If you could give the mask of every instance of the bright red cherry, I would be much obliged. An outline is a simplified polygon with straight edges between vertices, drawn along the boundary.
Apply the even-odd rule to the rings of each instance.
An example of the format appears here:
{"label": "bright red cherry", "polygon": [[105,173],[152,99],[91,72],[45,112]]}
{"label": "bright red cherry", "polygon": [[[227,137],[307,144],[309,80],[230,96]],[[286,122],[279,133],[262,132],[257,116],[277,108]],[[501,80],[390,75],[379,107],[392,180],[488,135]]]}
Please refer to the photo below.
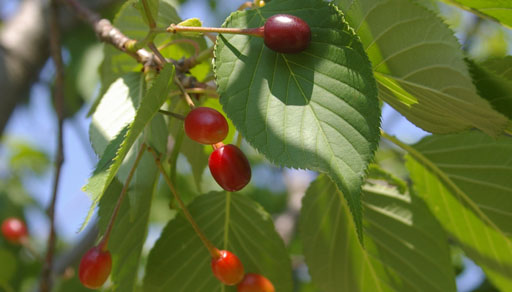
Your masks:
{"label": "bright red cherry", "polygon": [[184,121],[184,125],[185,131],[189,138],[197,142],[204,144],[214,144],[220,142],[226,138],[229,129],[227,121],[222,114],[214,109],[206,107],[198,107],[189,112]]}
{"label": "bright red cherry", "polygon": [[212,258],[211,263],[212,270],[214,275],[223,283],[227,285],[234,285],[238,283],[243,279],[244,275],[244,268],[241,262],[236,255],[228,251],[224,250],[219,250],[220,257],[216,258]]}
{"label": "bright red cherry", "polygon": [[95,246],[87,251],[82,258],[80,263],[79,270],[79,278],[82,284],[86,287],[92,289],[96,289],[101,287],[105,282],[110,275],[112,263],[111,256],[109,251],[102,251],[100,246]]}
{"label": "bright red cherry", "polygon": [[23,221],[17,218],[11,217],[4,220],[1,227],[3,236],[10,242],[13,243],[19,243],[25,238],[29,235],[28,234],[26,226]]}
{"label": "bright red cherry", "polygon": [[311,31],[309,26],[305,21],[298,17],[286,14],[278,14],[272,16],[267,19],[263,27],[264,33],[264,42],[267,47],[275,51],[282,53],[298,53],[304,50],[308,47],[311,40]]}
{"label": "bright red cherry", "polygon": [[212,175],[218,184],[224,189],[228,191],[236,191],[240,190],[248,184],[251,178],[251,170],[249,162],[245,155],[237,146],[230,144],[226,145],[223,145],[215,150],[209,157],[209,168]]}
{"label": "bright red cherry", "polygon": [[237,288],[237,292],[275,292],[275,289],[272,283],[268,279],[263,276],[259,274],[247,273],[243,280],[238,284]]}

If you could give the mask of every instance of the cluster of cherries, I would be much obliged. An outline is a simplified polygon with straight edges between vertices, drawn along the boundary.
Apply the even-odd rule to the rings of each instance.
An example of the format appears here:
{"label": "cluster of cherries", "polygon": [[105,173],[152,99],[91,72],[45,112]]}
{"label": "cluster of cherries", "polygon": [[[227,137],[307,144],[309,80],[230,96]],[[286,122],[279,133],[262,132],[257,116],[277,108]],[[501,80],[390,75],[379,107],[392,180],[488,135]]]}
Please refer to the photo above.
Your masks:
{"label": "cluster of cherries", "polygon": [[247,185],[251,178],[251,170],[250,165],[245,155],[237,146],[230,144],[224,145],[222,142],[226,137],[228,133],[228,123],[222,114],[214,109],[206,107],[199,107],[192,110],[186,117],[184,121],[185,132],[190,139],[202,144],[211,144],[214,149],[209,158],[209,168],[212,175],[218,184],[224,189],[228,191],[236,191],[240,190]]}
{"label": "cluster of cherries", "polygon": [[266,278],[260,274],[250,273],[245,274],[243,265],[237,256],[230,252],[225,250],[219,250],[217,256],[212,257],[211,264],[212,271],[216,278],[224,284],[230,286],[238,284],[237,287],[237,292],[275,292],[273,284]]}
{"label": "cluster of cherries", "polygon": [[[237,146],[230,144],[226,145],[222,143],[228,132],[228,124],[223,115],[214,109],[203,107],[199,107],[192,110],[185,119],[184,124],[186,134],[194,141],[204,144],[210,144],[214,149],[209,158],[209,169],[216,182],[224,189],[228,191],[238,191],[247,185],[251,178],[251,169],[247,158]],[[219,30],[217,32],[246,34],[258,37],[263,37],[265,45],[272,50],[282,53],[299,53],[308,47],[311,39],[311,32],[308,24],[296,16],[284,14],[278,14],[267,19],[264,26],[258,28],[244,29]],[[260,274],[246,273],[241,262],[238,257],[229,251],[214,249],[212,253],[211,267],[214,275],[223,283],[227,285],[237,285],[237,292],[275,292],[274,286],[269,280]],[[93,289],[100,288],[110,275],[112,264],[111,255],[106,246],[106,242],[104,239],[100,244],[87,251],[82,257],[79,268],[79,279],[84,286]],[[8,218],[2,222],[2,233],[7,240],[13,243],[23,244],[26,240],[28,234],[25,224],[17,218]],[[190,30],[190,27],[173,26],[173,31]],[[208,31],[215,31],[213,28]]]}
{"label": "cluster of cherries", "polygon": [[[248,160],[241,150],[236,146],[231,144],[225,145],[221,141],[225,139],[229,130],[227,121],[222,114],[214,109],[205,107],[199,107],[192,110],[186,117],[184,121],[185,132],[190,139],[202,144],[211,144],[214,149],[209,158],[209,166],[211,174],[220,186],[227,191],[237,191],[243,188],[250,181],[251,175],[251,169]],[[271,292],[275,291],[273,285],[268,279],[261,275],[252,273],[244,274],[244,269],[242,264],[238,257],[232,253],[226,250],[218,250],[212,255],[211,266],[213,273],[220,281],[226,285],[237,285],[237,292]]]}

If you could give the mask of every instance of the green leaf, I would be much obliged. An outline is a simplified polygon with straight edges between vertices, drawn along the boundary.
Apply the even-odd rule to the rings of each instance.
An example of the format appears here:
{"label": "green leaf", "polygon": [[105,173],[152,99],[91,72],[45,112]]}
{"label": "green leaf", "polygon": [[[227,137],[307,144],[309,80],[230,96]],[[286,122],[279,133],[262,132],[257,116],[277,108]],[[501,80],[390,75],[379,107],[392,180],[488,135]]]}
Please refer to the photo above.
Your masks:
{"label": "green leaf", "polygon": [[[508,80],[490,70],[483,64],[479,64],[468,60],[468,65],[474,81],[480,95],[481,96],[489,101],[495,110],[499,111],[510,119],[512,119],[512,80]],[[512,62],[508,62],[510,66],[512,66]],[[500,59],[506,63],[504,59]]]}
{"label": "green leaf", "polygon": [[[276,291],[287,292],[292,291],[292,283],[290,262],[284,245],[280,237],[274,229],[271,217],[258,205],[243,195],[232,193],[211,193],[197,197],[189,207],[190,212],[203,232],[209,240],[220,249],[227,249],[239,257],[243,264],[246,273],[261,273],[274,283]],[[149,255],[144,282],[144,291],[152,292],[165,291],[235,291],[235,287],[225,287],[213,276],[210,265],[210,255],[181,213],[167,225]]]}
{"label": "green leaf", "polygon": [[304,254],[314,284],[322,291],[405,291],[456,291],[448,244],[444,232],[426,206],[417,196],[399,194],[396,189],[377,185],[363,187],[365,250],[357,241],[346,203],[342,199],[342,195],[330,179],[321,175],[309,188],[303,200],[300,223],[301,236],[304,248]]}
{"label": "green leaf", "polygon": [[512,231],[512,202],[509,197],[512,192],[512,159],[506,159],[512,156],[512,138],[502,137],[496,140],[476,131],[459,134],[427,137],[412,147],[408,147],[407,166],[417,192],[424,200],[449,234],[475,262],[481,266],[494,283],[505,291],[512,290],[512,244],[510,236]]}
{"label": "green leaf", "polygon": [[338,0],[337,2],[345,12],[350,23],[356,30],[373,65],[373,69],[379,86],[379,96],[417,126],[432,133],[448,133],[457,132],[470,128],[477,128],[492,136],[500,135],[507,125],[508,120],[498,112],[492,109],[489,103],[478,95],[464,60],[464,56],[459,44],[453,33],[443,21],[428,9],[409,0],[366,0],[350,1]]}
{"label": "green leaf", "polygon": [[311,169],[328,173],[345,195],[354,218],[359,236],[362,241],[362,212],[360,200],[361,187],[367,165],[373,158],[379,135],[380,114],[376,89],[369,62],[357,38],[344,20],[340,11],[333,5],[322,1],[285,0],[270,2],[261,9],[233,13],[224,23],[224,27],[258,27],[263,25],[266,18],[277,13],[293,14],[305,20],[312,29],[312,42],[304,52],[297,54],[281,54],[268,49],[260,38],[237,35],[219,35],[215,52],[215,70],[219,92],[224,110],[247,141],[273,163],[289,167]]}
{"label": "green leaf", "polygon": [[[144,96],[141,100],[134,117],[131,122],[127,117],[128,123],[122,129],[114,140],[111,140],[97,165],[95,170],[84,189],[91,195],[93,202],[89,215],[84,224],[86,224],[96,204],[101,198],[106,189],[110,184],[117,173],[122,163],[131,147],[142,132],[144,128],[153,118],[167,98],[167,95],[173,85],[174,68],[171,64],[167,64],[153,82],[153,86],[149,88]],[[125,115],[123,111],[130,108],[134,104],[126,104],[131,102],[131,93],[128,86],[123,88],[121,84],[113,84],[112,89],[108,95],[119,99],[125,96],[124,103],[127,106],[118,108],[116,100],[112,103],[112,98],[108,98],[100,103],[99,107],[106,107],[101,112],[120,110],[123,116],[129,117],[129,114]],[[95,127],[107,127],[111,126],[103,118],[96,124],[91,124],[91,129]],[[104,140],[109,141],[109,135],[107,135]],[[115,117],[112,113],[110,118]]]}
{"label": "green leaf", "polygon": [[492,1],[486,0],[442,0],[447,3],[454,5],[458,7],[469,11],[476,14],[493,20],[507,27],[512,29],[512,2],[508,0],[496,0]]}

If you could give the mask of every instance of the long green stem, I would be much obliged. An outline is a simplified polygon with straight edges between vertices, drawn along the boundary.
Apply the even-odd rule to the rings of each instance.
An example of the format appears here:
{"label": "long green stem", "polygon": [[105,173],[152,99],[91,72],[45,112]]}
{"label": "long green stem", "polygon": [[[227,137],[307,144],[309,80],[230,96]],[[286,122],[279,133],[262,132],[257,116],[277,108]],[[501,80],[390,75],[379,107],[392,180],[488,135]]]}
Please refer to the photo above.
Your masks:
{"label": "long green stem", "polygon": [[247,28],[243,29],[237,28],[225,28],[203,27],[182,26],[178,25],[172,24],[167,28],[167,31],[172,33],[181,32],[188,32],[211,33],[237,34],[249,35],[259,37],[263,37],[263,27],[253,28]]}
{"label": "long green stem", "polygon": [[111,232],[116,218],[120,209],[123,200],[126,195],[128,189],[131,182],[132,178],[146,148],[145,142],[139,147],[141,147],[138,152],[134,163],[129,173],[124,185],[117,202],[114,210],[111,217],[106,231],[99,245],[102,251],[106,251]]}
{"label": "long green stem", "polygon": [[149,147],[149,151],[154,157],[155,162],[159,170],[175,199],[178,203],[184,214],[186,218],[192,226],[194,230],[208,250],[212,258],[219,258],[220,256],[219,250],[210,242],[200,229],[178,194],[174,186],[162,165],[160,159],[153,149]]}

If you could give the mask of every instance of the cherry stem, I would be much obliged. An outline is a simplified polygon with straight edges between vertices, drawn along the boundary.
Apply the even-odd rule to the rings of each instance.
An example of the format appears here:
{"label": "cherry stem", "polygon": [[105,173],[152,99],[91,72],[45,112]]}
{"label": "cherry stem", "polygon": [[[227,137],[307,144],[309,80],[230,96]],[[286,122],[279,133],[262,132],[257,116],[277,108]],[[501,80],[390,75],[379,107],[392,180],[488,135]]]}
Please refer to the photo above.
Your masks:
{"label": "cherry stem", "polygon": [[155,163],[157,166],[166,183],[170,189],[175,199],[178,203],[184,214],[186,218],[192,226],[194,230],[208,250],[212,258],[216,259],[220,257],[220,253],[218,249],[210,242],[200,229],[178,194],[174,186],[169,177],[164,169],[156,152],[150,147],[148,147],[148,151],[154,156]]}
{"label": "cherry stem", "polygon": [[195,105],[187,91],[177,76],[176,75],[174,76],[175,82],[180,90],[184,96],[186,101],[190,108],[194,109],[195,107]]}
{"label": "cherry stem", "polygon": [[142,0],[143,7],[148,21],[149,27],[152,29],[156,27],[156,23],[150,10],[148,5],[147,0]]}
{"label": "cherry stem", "polygon": [[138,152],[134,163],[129,173],[119,197],[114,210],[111,217],[106,231],[100,243],[99,244],[101,251],[107,251],[107,247],[111,232],[116,218],[120,209],[122,201],[126,195],[128,189],[133,176],[138,165],[146,148],[147,148],[144,142],[140,147]]}
{"label": "cherry stem", "polygon": [[147,45],[153,52],[157,57],[162,64],[168,63],[167,61],[160,52],[153,42],[152,41],[147,44]]}
{"label": "cherry stem", "polygon": [[225,28],[203,27],[199,27],[183,26],[172,24],[167,28],[167,31],[172,33],[181,32],[196,32],[209,33],[213,32],[215,33],[234,34],[238,34],[249,35],[259,37],[263,37],[263,27],[253,28],[243,28],[245,29],[237,28]]}
{"label": "cherry stem", "polygon": [[178,119],[183,120],[185,119],[185,115],[184,117],[183,115],[168,111],[164,110],[159,110],[160,113],[173,117]]}
{"label": "cherry stem", "polygon": [[219,148],[220,148],[225,145],[223,142],[219,142],[211,145],[214,150],[218,149]]}

